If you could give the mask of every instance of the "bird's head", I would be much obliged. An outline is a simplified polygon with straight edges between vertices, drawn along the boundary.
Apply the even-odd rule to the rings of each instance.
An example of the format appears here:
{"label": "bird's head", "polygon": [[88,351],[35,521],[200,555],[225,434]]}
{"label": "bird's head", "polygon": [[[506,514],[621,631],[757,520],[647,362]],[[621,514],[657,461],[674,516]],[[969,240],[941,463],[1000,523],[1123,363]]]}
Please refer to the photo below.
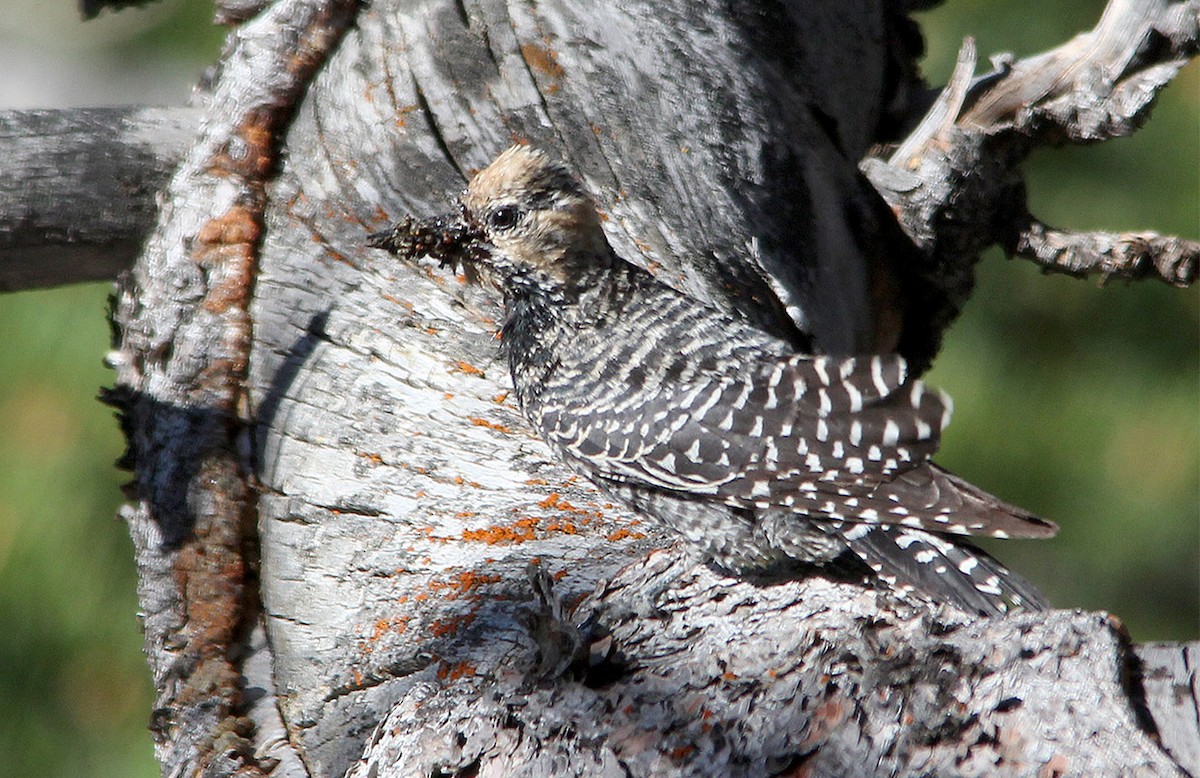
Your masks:
{"label": "bird's head", "polygon": [[542,281],[568,289],[590,269],[608,267],[612,256],[593,202],[568,170],[539,150],[524,146],[510,147],[473,178],[459,201],[459,213],[418,222],[408,218],[385,231],[370,236],[368,245],[408,258],[428,255],[446,265],[461,265],[469,280],[480,280],[500,288],[516,282]]}

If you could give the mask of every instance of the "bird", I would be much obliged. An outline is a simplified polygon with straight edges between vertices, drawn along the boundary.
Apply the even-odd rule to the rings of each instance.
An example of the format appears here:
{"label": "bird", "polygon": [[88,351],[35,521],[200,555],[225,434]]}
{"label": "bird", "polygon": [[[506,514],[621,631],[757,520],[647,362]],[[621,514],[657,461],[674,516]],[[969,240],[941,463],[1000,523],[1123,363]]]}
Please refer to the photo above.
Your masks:
{"label": "bird", "polygon": [[419,221],[411,216],[367,237],[367,245],[408,260],[428,257],[501,296],[505,310],[499,338],[520,408],[531,425],[563,462],[615,498],[681,536],[704,560],[733,575],[759,579],[838,569],[849,561],[867,565],[875,582],[985,617],[1049,606],[1035,588],[968,541],[965,536],[1044,538],[1056,533],[1056,525],[1001,500],[931,462],[953,407],[948,396],[910,375],[906,360],[898,354],[798,354],[793,344],[746,319],[691,297],[616,254],[607,239],[595,204],[579,180],[565,166],[534,146],[518,145],[505,150],[471,179],[452,213]]}

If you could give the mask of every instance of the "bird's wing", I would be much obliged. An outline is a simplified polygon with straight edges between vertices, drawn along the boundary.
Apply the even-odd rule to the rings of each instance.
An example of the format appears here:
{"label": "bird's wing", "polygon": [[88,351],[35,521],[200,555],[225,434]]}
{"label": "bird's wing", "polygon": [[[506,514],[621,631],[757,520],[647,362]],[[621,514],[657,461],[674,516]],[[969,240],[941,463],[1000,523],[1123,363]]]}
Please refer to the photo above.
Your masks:
{"label": "bird's wing", "polygon": [[571,397],[569,391],[547,405],[540,418],[543,436],[569,460],[596,477],[692,494],[747,508],[789,507],[797,512],[856,522],[900,524],[941,532],[1025,537],[1052,534],[1054,526],[1005,504],[927,462],[950,415],[949,397],[908,377],[904,360],[896,354],[845,358],[796,356],[747,363],[745,373],[704,372],[685,383],[667,383],[632,393],[613,386],[609,397]]}

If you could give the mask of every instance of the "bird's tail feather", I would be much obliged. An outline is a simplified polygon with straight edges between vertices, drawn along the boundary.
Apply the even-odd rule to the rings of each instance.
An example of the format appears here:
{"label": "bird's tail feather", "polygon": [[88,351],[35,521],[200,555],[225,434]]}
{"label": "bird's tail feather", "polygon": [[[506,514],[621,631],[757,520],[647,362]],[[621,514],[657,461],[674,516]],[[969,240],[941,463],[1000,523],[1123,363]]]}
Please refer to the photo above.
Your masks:
{"label": "bird's tail feather", "polygon": [[998,616],[1017,610],[1041,610],[1049,607],[1048,602],[1033,586],[982,550],[958,538],[953,539],[918,529],[891,525],[870,526],[860,524],[848,526],[842,531],[849,548],[885,582],[893,587],[913,589],[928,598],[954,605],[966,611],[988,616]]}

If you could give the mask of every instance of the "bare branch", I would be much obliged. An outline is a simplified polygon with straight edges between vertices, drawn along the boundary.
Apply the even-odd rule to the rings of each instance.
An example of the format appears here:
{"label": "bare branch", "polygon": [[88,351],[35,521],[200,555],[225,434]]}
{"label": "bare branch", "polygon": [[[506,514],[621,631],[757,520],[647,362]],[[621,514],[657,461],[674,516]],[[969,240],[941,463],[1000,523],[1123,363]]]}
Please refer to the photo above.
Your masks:
{"label": "bare branch", "polygon": [[1011,253],[1034,261],[1047,270],[1082,277],[1101,274],[1105,279],[1120,278],[1135,280],[1152,277],[1179,287],[1186,287],[1195,280],[1200,256],[1200,242],[1148,232],[1140,233],[1078,232],[1057,230],[1031,218],[1018,232],[1015,242],[1004,247]]}
{"label": "bare branch", "polygon": [[976,65],[977,53],[974,38],[966,38],[958,53],[955,66],[948,82],[917,126],[892,153],[888,160],[888,165],[906,168],[917,163],[928,145],[935,142],[944,143],[949,133],[957,121],[968,93]]}
{"label": "bare branch", "polygon": [[1013,63],[1004,75],[977,93],[976,98],[960,118],[960,125],[992,132],[1010,128],[1043,142],[1089,142],[1124,136],[1141,126],[1156,95],[1200,48],[1200,3],[1159,0],[1111,0],[1096,28],[1047,53]]}
{"label": "bare branch", "polygon": [[59,110],[0,112],[0,156],[4,161],[4,175],[0,176],[0,292],[112,278],[132,264],[152,226],[157,207],[155,199],[181,158],[198,122],[199,112],[185,108],[95,108]]}
{"label": "bare branch", "polygon": [[874,158],[862,162],[863,171],[898,214],[903,227],[921,251],[912,261],[913,291],[930,319],[943,327],[955,318],[973,289],[975,264],[982,250],[996,244],[1032,257],[1054,269],[1079,275],[1095,272],[1134,278],[1157,277],[1176,285],[1189,285],[1196,276],[1194,251],[1188,241],[1156,236],[1139,243],[1137,236],[1073,236],[1066,233],[1047,233],[1029,217],[1021,164],[1035,146],[1065,142],[1093,142],[1129,134],[1144,121],[1155,96],[1200,47],[1200,2],[1112,0],[1096,28],[1049,52],[1016,62],[997,57],[998,71],[976,79],[966,99],[966,106],[951,128],[945,125],[945,106],[954,104],[961,89],[966,48],[942,99],[887,163]]}

